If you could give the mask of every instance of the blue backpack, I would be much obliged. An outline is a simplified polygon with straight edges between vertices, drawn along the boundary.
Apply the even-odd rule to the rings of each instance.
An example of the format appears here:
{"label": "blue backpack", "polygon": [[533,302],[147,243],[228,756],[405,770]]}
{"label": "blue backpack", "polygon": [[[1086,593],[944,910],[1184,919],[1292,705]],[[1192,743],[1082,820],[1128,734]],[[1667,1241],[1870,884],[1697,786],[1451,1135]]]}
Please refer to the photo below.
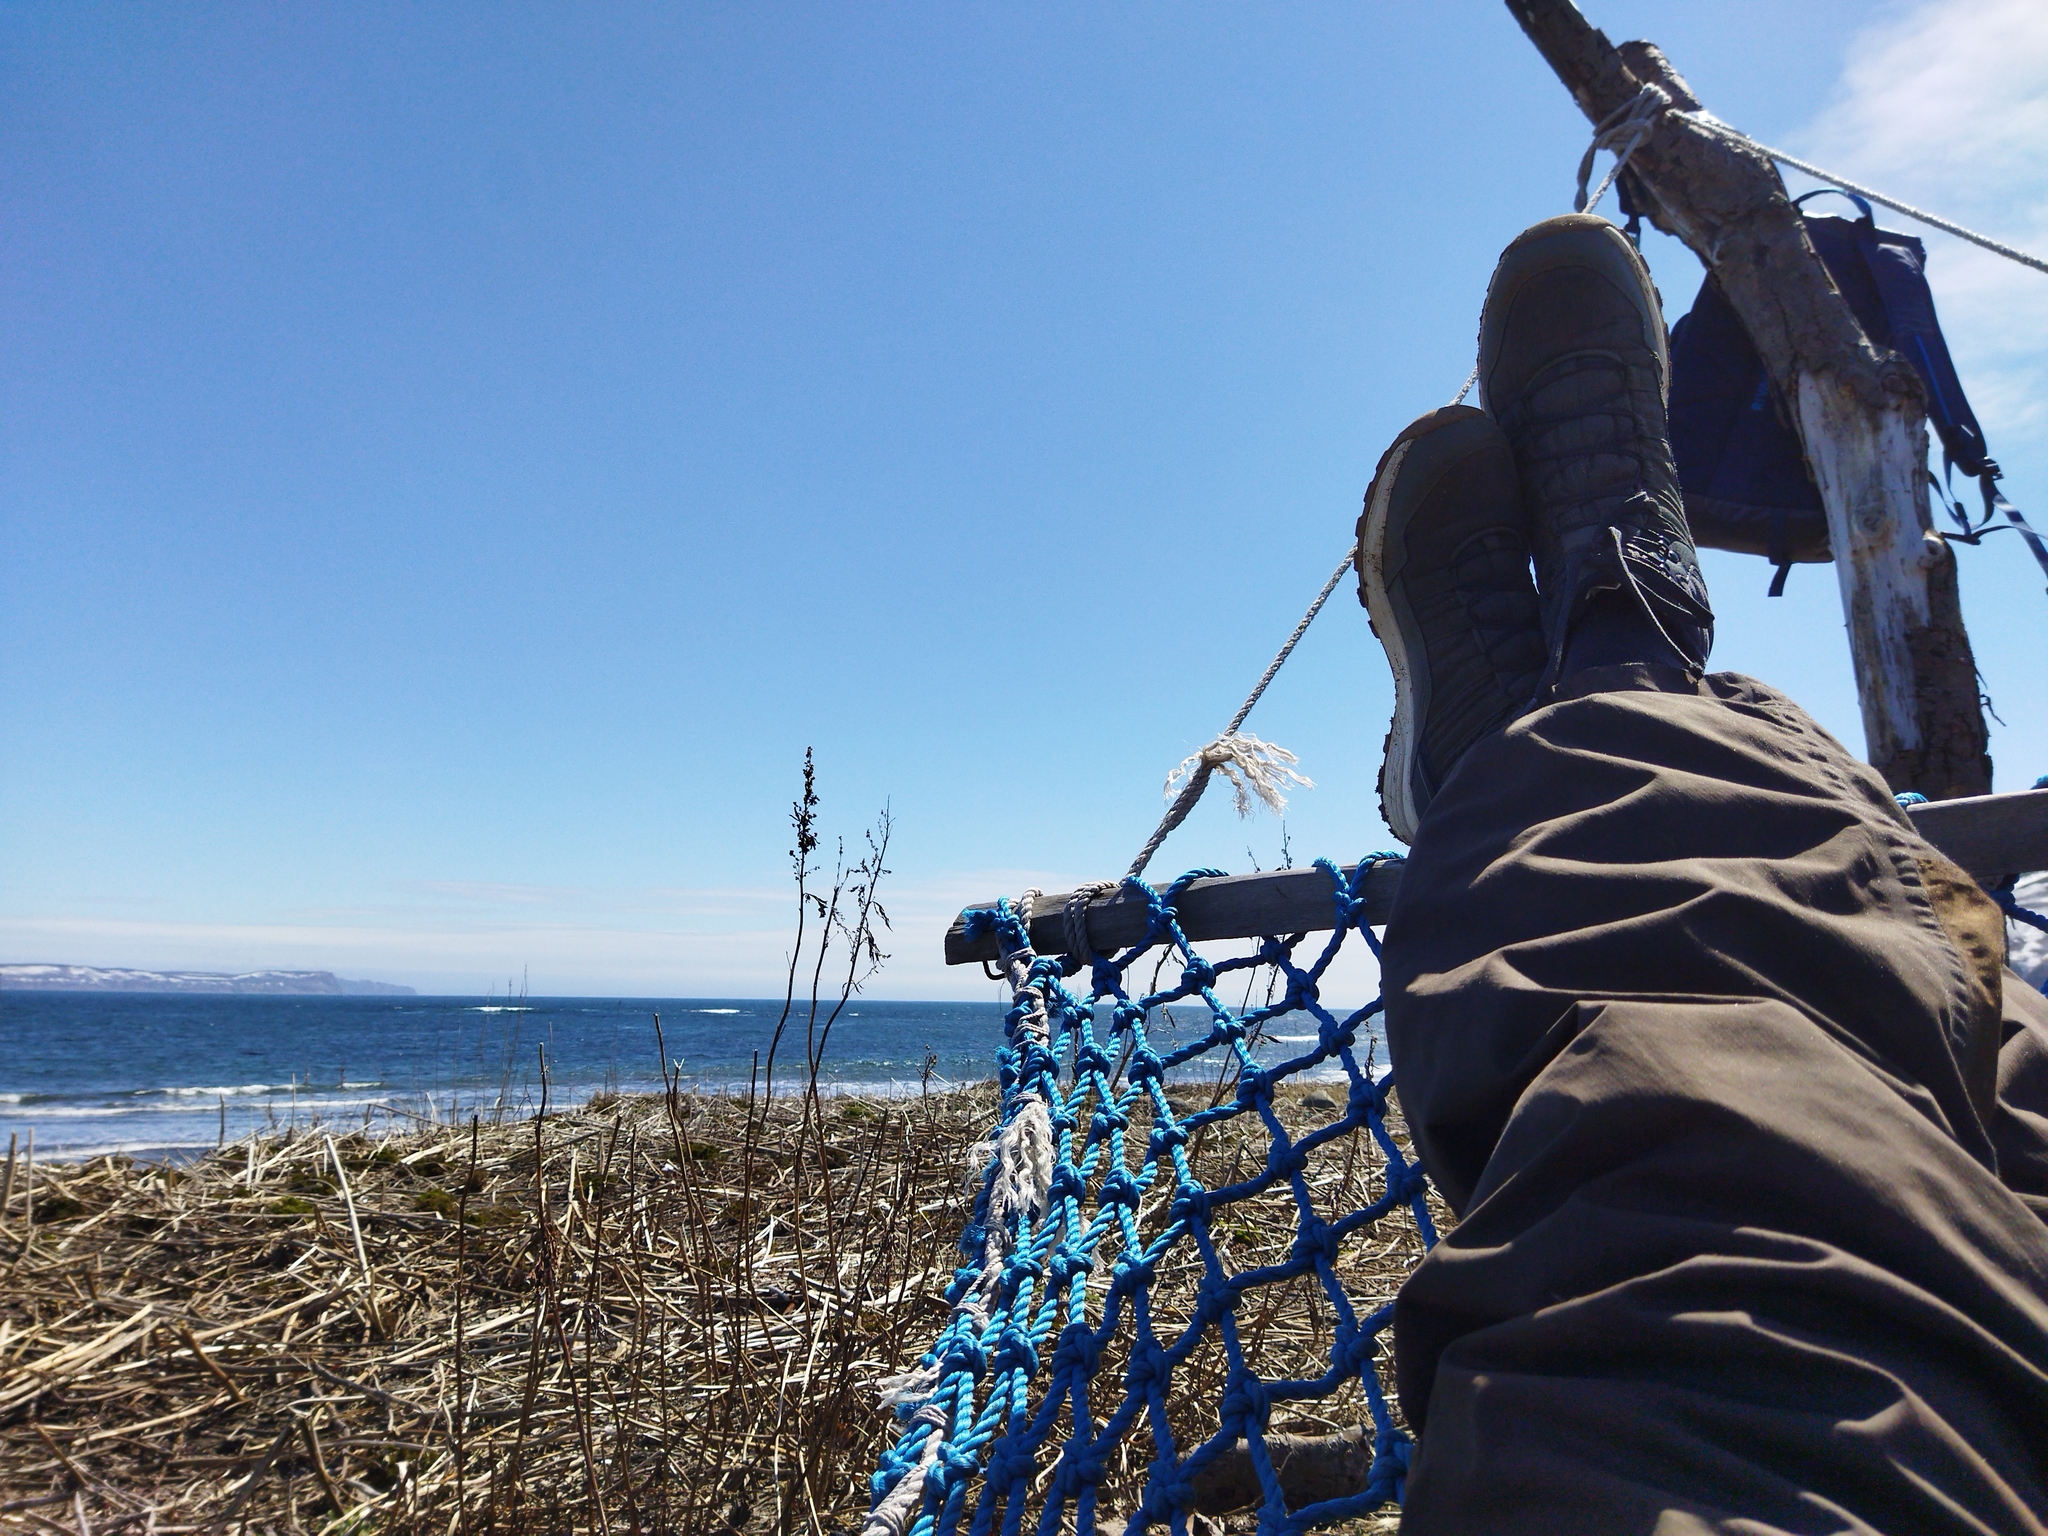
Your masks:
{"label": "blue backpack", "polygon": [[[1686,508],[1696,544],[1767,557],[1777,568],[1769,593],[1780,596],[1791,564],[1831,560],[1825,511],[1795,433],[1739,318],[1710,273],[1691,311],[1671,329],[1670,435]],[[1833,280],[1873,344],[1899,352],[1914,365],[1926,388],[1928,418],[1944,448],[1944,468],[1979,480],[1985,513],[1974,521],[1936,479],[1933,484],[1956,527],[1949,540],[1975,545],[1987,534],[2009,526],[2019,533],[2048,573],[2048,547],[1996,488],[2001,474],[1964,394],[1939,325],[1925,274],[1926,250],[1919,239],[1879,228],[1866,200],[1849,195],[1863,213],[1860,219],[1804,215],[1808,235]]]}

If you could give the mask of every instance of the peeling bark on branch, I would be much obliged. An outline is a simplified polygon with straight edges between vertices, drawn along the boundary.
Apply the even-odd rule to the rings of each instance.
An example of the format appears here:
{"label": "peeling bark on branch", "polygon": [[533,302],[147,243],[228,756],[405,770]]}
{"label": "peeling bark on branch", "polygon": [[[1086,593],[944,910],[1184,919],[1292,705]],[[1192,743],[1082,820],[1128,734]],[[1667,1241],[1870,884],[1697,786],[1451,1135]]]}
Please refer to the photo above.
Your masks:
{"label": "peeling bark on branch", "polygon": [[1906,362],[1873,346],[1827,275],[1773,165],[1758,149],[1723,137],[1685,114],[1701,104],[1656,47],[1635,41],[1617,49],[1567,0],[1506,0],[1507,7],[1593,123],[1632,101],[1646,81],[1661,86],[1677,110],[1663,112],[1625,171],[1632,195],[1657,227],[1684,241],[1711,271],[1738,313],[1780,395],[1789,403],[1828,516],[1871,763],[1897,788],[1941,798],[1988,793],[1992,773],[1973,657],[1961,621],[1953,554],[1932,527],[1925,480],[1926,430],[1921,382]]}

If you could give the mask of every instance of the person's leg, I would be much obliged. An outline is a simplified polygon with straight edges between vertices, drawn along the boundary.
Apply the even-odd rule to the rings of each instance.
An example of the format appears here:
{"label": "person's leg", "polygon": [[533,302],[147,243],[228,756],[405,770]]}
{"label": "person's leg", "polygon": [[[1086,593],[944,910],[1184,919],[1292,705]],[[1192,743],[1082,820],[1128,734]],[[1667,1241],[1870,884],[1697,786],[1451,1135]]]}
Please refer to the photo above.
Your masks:
{"label": "person's leg", "polygon": [[1404,1288],[1395,1316],[1402,1403],[1421,1431],[1407,1526],[1418,1532],[1657,1530],[1666,1511],[1755,1530],[2032,1529],[2026,1511],[2048,1509],[2048,1230],[2000,1180],[1983,1112],[1997,1019],[1984,968],[1964,956],[1941,917],[1947,871],[1897,814],[1883,786],[1782,697],[1718,676],[1685,691],[1605,690],[1559,699],[1474,748],[1422,827],[1385,944],[1390,1038],[1398,1092],[1425,1163],[1463,1218]]}
{"label": "person's leg", "polygon": [[[1389,1036],[1397,1088],[1425,1165],[1463,1219],[1403,1288],[1395,1319],[1402,1404],[1420,1433],[1403,1528],[1417,1531],[2032,1530],[2048,1494],[2048,1230],[1998,1177],[1998,1158],[2034,1127],[1998,1109],[2001,923],[1989,900],[1915,835],[1881,782],[1787,700],[1743,678],[1700,676],[1712,630],[1662,444],[1661,324],[1639,293],[1618,298],[1634,259],[1565,220],[1516,243],[1489,299],[1487,405],[1514,446],[1541,580],[1548,662],[1541,705],[1434,765],[1385,949]],[[2006,1051],[2016,1082],[2034,1068],[2023,1037]]]}
{"label": "person's leg", "polygon": [[2003,973],[2003,1020],[1998,1076],[1998,1105],[1990,1123],[2001,1178],[2042,1220],[2048,1223],[2048,997],[2007,968]]}

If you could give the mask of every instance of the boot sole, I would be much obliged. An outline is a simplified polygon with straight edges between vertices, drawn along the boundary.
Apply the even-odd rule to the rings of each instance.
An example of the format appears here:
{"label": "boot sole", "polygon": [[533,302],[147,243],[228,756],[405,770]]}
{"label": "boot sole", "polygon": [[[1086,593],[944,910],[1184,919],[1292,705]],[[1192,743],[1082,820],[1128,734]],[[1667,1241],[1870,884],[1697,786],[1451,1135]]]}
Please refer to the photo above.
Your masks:
{"label": "boot sole", "polygon": [[1601,274],[1619,290],[1636,298],[1644,327],[1643,341],[1656,355],[1660,393],[1668,405],[1670,368],[1667,334],[1655,285],[1639,254],[1617,226],[1593,214],[1567,214],[1548,219],[1523,232],[1504,250],[1494,271],[1482,310],[1479,389],[1483,409],[1493,415],[1493,397],[1489,385],[1496,364],[1504,321],[1521,286],[1539,274],[1563,267],[1587,267]]}
{"label": "boot sole", "polygon": [[1385,650],[1394,682],[1394,710],[1385,743],[1379,783],[1383,819],[1396,839],[1412,845],[1425,803],[1414,780],[1421,724],[1429,708],[1429,671],[1423,661],[1423,640],[1403,586],[1407,526],[1444,471],[1476,446],[1495,442],[1498,430],[1480,410],[1461,405],[1438,408],[1409,424],[1379,460],[1359,521],[1355,564],[1360,580],[1360,597]]}

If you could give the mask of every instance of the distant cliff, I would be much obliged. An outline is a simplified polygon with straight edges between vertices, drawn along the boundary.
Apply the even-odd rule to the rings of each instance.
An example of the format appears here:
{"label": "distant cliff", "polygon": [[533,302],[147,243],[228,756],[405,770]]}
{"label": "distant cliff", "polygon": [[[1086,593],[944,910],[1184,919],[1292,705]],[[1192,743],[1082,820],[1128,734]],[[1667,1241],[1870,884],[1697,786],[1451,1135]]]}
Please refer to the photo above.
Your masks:
{"label": "distant cliff", "polygon": [[413,987],[373,981],[339,978],[331,972],[266,970],[235,974],[188,971],[163,971],[48,964],[0,964],[0,991],[130,992],[277,995],[416,995]]}

